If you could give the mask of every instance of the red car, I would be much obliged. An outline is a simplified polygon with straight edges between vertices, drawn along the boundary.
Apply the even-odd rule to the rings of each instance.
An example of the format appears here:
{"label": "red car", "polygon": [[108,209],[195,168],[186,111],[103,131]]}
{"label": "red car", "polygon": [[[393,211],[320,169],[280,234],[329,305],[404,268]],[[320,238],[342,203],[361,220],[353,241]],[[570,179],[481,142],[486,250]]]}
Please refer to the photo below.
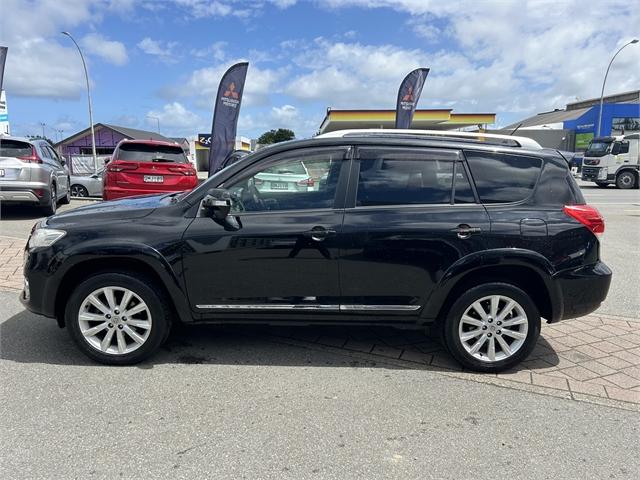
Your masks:
{"label": "red car", "polygon": [[197,186],[198,182],[197,173],[194,167],[188,160],[181,146],[173,143],[149,140],[124,140],[119,143],[106,167],[103,179],[103,199],[108,200],[139,195],[168,193],[172,192],[190,190]]}

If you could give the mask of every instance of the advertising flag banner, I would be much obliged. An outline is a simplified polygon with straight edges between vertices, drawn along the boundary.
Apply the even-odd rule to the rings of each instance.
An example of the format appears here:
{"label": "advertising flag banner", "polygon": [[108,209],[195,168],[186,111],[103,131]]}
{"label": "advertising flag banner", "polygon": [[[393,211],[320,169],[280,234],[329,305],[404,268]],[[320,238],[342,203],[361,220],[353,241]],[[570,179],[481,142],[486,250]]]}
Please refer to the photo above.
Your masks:
{"label": "advertising flag banner", "polygon": [[406,76],[401,84],[398,92],[396,112],[396,119],[395,128],[400,129],[406,129],[410,128],[413,116],[426,79],[429,72],[429,68],[419,68],[411,72]]}
{"label": "advertising flag banner", "polygon": [[5,64],[8,48],[9,47],[6,47],[0,46],[0,91],[2,91],[3,85],[3,80]]}
{"label": "advertising flag banner", "polygon": [[248,68],[248,62],[243,62],[234,65],[227,70],[220,82],[215,101],[209,155],[209,176],[213,175],[222,165],[224,160],[234,149],[239,114],[246,76]]}

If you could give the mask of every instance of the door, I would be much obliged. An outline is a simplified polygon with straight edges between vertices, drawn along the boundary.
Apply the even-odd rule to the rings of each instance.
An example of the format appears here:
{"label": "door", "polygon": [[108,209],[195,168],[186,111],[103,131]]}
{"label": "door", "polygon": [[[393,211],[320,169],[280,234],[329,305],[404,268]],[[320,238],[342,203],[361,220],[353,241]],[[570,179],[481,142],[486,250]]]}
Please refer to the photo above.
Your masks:
{"label": "door", "polygon": [[67,193],[69,186],[67,172],[57,154],[51,146],[44,142],[40,142],[39,146],[42,154],[43,161],[52,169],[54,177],[55,177],[57,186],[57,194],[58,198],[63,197]]}
{"label": "door", "polygon": [[466,255],[484,248],[484,233],[489,231],[489,218],[483,206],[477,203],[461,153],[455,150],[414,148],[372,147],[359,149],[353,167],[351,187],[348,194],[343,227],[344,247],[340,253],[340,274],[342,293],[342,310],[369,314],[418,314],[431,292],[451,265]]}
{"label": "door", "polygon": [[[328,312],[338,311],[339,302],[338,267],[338,239],[342,224],[344,195],[349,164],[346,158],[347,148],[298,149],[268,157],[224,184],[234,197],[230,221],[217,221],[205,216],[196,217],[185,233],[184,268],[189,299],[195,311],[202,313],[239,312],[283,312],[301,310]],[[267,182],[265,172],[277,171],[281,177],[298,176],[301,164],[308,173],[308,178],[297,180],[295,188],[279,188],[275,183],[291,186],[285,177],[276,182]]]}

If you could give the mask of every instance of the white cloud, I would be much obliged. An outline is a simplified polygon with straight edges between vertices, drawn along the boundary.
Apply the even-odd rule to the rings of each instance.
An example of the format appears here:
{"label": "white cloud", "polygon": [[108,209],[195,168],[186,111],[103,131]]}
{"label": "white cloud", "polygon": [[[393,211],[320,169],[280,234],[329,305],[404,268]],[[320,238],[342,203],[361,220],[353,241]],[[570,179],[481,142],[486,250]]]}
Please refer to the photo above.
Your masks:
{"label": "white cloud", "polygon": [[[194,70],[183,86],[180,87],[179,95],[197,97],[196,103],[199,107],[209,109],[212,105],[221,79],[226,71],[234,62],[230,62],[216,66]],[[284,75],[284,70],[261,69],[250,65],[248,70],[242,102],[243,106],[254,106],[268,104],[269,96],[280,90],[280,82]]]}
{"label": "white cloud", "polygon": [[147,112],[146,123],[155,130],[157,123],[156,117],[159,119],[161,132],[166,135],[182,135],[191,134],[204,128],[205,123],[201,117],[195,113],[189,110],[182,104],[178,102],[172,102],[164,105],[161,110],[151,110]]}
{"label": "white cloud", "polygon": [[177,61],[175,55],[174,49],[179,44],[176,42],[164,42],[160,40],[155,40],[148,37],[146,37],[138,43],[137,47],[146,54],[154,57],[166,63],[173,63]]}
{"label": "white cloud", "polygon": [[116,41],[109,40],[97,33],[87,34],[82,40],[81,43],[86,52],[99,56],[111,63],[118,66],[122,66],[128,62],[128,58],[126,49],[123,43]]}
{"label": "white cloud", "polygon": [[226,41],[218,41],[204,48],[196,49],[192,49],[189,53],[193,56],[199,58],[213,59],[217,61],[223,61],[226,57],[226,49],[228,45]]}

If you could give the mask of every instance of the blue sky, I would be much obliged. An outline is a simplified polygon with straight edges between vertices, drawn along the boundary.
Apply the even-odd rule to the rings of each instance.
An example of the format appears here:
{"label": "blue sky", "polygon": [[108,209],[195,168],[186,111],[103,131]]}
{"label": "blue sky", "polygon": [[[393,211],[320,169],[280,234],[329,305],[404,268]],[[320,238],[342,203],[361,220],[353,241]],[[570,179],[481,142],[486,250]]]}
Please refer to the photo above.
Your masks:
{"label": "blue sky", "polygon": [[[2,0],[0,19],[0,44],[10,47],[4,81],[14,135],[40,134],[43,121],[49,138],[74,133],[88,125],[84,80],[80,60],[71,41],[58,32],[68,29],[81,45],[89,63],[95,121],[155,130],[158,116],[163,135],[190,136],[210,130],[213,95],[223,71],[238,60],[248,60],[250,65],[238,133],[254,138],[270,128],[291,127],[299,137],[314,135],[328,108],[393,108],[398,85],[405,74],[419,65],[432,68],[418,108],[451,108],[460,113],[497,112],[497,127],[534,113],[563,107],[566,102],[598,96],[604,71],[613,52],[640,30],[640,14],[632,2],[615,0],[588,6],[588,2],[539,0],[530,1],[330,0],[63,0]],[[606,85],[608,93],[630,90],[640,87],[640,46],[629,47],[617,58]]]}

